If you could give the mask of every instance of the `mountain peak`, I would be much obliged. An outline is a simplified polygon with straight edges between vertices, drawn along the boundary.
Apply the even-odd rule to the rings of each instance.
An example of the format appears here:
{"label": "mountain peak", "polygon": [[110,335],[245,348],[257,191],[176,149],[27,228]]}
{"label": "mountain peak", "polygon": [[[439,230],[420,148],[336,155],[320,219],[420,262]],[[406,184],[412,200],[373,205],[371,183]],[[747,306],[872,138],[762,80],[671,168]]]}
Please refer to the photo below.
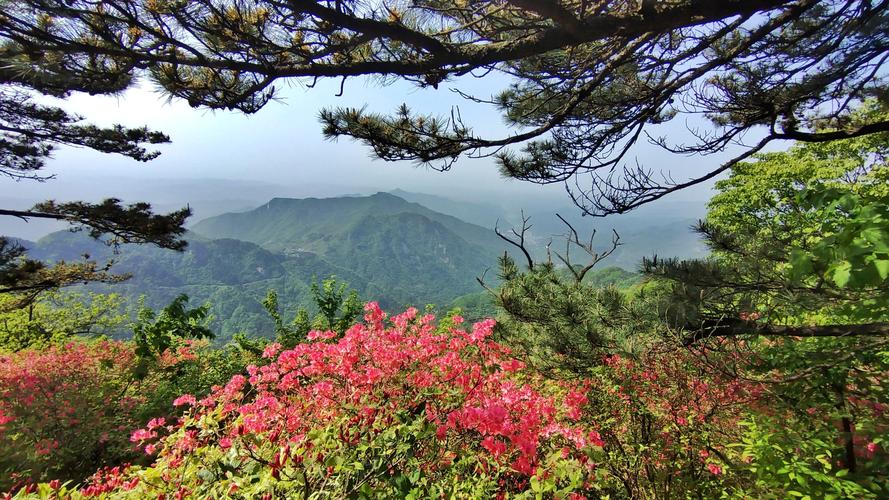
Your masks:
{"label": "mountain peak", "polygon": [[321,253],[328,251],[338,237],[348,232],[350,228],[371,215],[380,220],[406,213],[421,215],[444,226],[457,237],[480,246],[493,255],[499,254],[503,245],[489,230],[441,213],[387,192],[379,192],[368,196],[294,199],[290,198],[275,198],[253,211],[225,214],[200,221],[191,228],[197,233],[212,238],[234,238],[250,241],[272,251],[281,252],[295,251],[299,249]]}

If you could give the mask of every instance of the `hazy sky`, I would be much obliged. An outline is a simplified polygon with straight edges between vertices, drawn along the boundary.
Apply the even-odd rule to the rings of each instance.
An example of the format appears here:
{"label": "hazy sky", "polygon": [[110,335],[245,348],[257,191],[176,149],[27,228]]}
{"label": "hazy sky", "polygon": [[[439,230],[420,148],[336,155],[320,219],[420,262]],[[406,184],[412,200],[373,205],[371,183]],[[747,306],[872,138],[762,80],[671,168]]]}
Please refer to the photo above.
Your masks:
{"label": "hazy sky", "polygon": [[[461,159],[450,172],[437,172],[405,162],[393,163],[371,159],[369,149],[347,138],[334,142],[323,140],[317,114],[324,106],[366,106],[369,110],[386,113],[405,103],[424,113],[448,114],[454,105],[459,105],[463,119],[483,136],[501,136],[509,133],[498,113],[489,107],[467,102],[449,90],[455,86],[485,98],[497,92],[505,83],[503,79],[491,77],[483,79],[464,79],[436,89],[420,89],[402,82],[384,87],[371,80],[352,79],[346,82],[344,95],[338,98],[339,81],[320,82],[313,90],[293,81],[279,93],[280,98],[253,115],[190,108],[183,100],[168,100],[147,81],[117,97],[75,95],[60,104],[99,125],[147,126],[171,135],[172,144],[160,146],[161,157],[144,164],[121,156],[100,154],[87,149],[63,148],[57,150],[46,171],[58,177],[45,183],[4,181],[0,203],[23,208],[45,198],[96,200],[113,196],[130,200],[139,196],[165,210],[180,202],[199,205],[203,199],[231,200],[231,210],[244,209],[243,204],[261,203],[266,196],[329,196],[400,189],[441,195],[456,199],[494,202],[548,200],[556,206],[570,203],[561,185],[542,186],[501,178],[492,159]],[[719,162],[719,158],[685,158],[667,154],[645,145],[636,151],[640,161],[649,166],[672,171],[676,179],[688,178]],[[3,221],[0,231],[18,236],[34,237],[39,225]],[[667,203],[691,199],[701,206],[710,192],[705,187],[673,196]],[[685,123],[672,123],[660,131],[669,134],[685,134]],[[193,182],[207,179],[220,179],[234,182]]]}
{"label": "hazy sky", "polygon": [[[280,98],[253,115],[232,112],[192,109],[182,100],[169,101],[147,83],[116,98],[78,95],[67,101],[65,108],[81,113],[98,124],[120,123],[133,126],[146,125],[170,134],[174,143],[160,148],[162,157],[143,165],[120,158],[101,158],[89,150],[60,150],[52,164],[60,173],[72,171],[104,174],[113,171],[120,175],[159,178],[213,178],[257,180],[279,184],[326,183],[369,186],[381,189],[398,187],[414,189],[424,188],[437,190],[471,187],[495,190],[502,189],[504,183],[497,173],[491,160],[461,161],[459,167],[445,174],[414,167],[408,163],[397,164],[370,159],[369,150],[350,140],[332,142],[323,140],[317,115],[321,108],[333,106],[367,106],[371,109],[386,112],[405,102],[417,108],[436,113],[447,113],[458,97],[447,89],[425,90],[401,83],[383,88],[356,78],[347,82],[344,96],[337,97],[338,81],[319,82],[313,90],[294,83],[280,92]],[[480,130],[493,133],[506,133],[498,116],[490,112],[480,113],[478,107],[461,107],[465,118]],[[478,89],[481,81],[473,81]]]}

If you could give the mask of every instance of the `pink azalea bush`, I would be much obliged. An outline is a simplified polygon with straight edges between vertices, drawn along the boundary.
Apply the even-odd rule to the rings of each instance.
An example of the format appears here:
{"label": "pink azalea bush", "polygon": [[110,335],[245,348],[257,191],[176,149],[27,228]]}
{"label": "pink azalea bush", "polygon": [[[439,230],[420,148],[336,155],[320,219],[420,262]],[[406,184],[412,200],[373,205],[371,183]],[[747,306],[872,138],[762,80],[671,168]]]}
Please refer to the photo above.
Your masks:
{"label": "pink azalea bush", "polygon": [[79,482],[92,475],[101,466],[113,467],[126,462],[150,463],[151,459],[131,438],[132,430],[150,421],[156,423],[179,414],[182,410],[169,405],[175,397],[185,391],[206,394],[212,384],[227,380],[241,370],[249,356],[229,350],[213,349],[206,342],[182,341],[162,352],[157,359],[139,358],[134,343],[102,340],[91,342],[77,341],[41,349],[31,349],[0,356],[0,491],[17,491],[39,481]]}
{"label": "pink azalea bush", "polygon": [[93,473],[98,463],[113,464],[123,459],[136,457],[128,440],[131,429],[140,422],[139,411],[146,397],[133,389],[131,373],[135,358],[132,347],[122,342],[102,341],[93,343],[75,342],[42,350],[28,350],[0,356],[0,479],[0,487],[5,490],[30,481],[55,479],[60,474],[77,480]]}
{"label": "pink azalea bush", "polygon": [[262,361],[231,377],[206,395],[192,391],[167,400],[185,414],[181,418],[155,417],[129,429],[127,440],[154,462],[149,466],[116,464],[103,468],[83,484],[42,483],[19,490],[17,496],[135,498],[443,497],[504,498],[669,497],[690,492],[710,497],[733,491],[746,494],[774,492],[768,485],[749,488],[757,458],[729,443],[740,441],[747,430],[742,420],[761,410],[764,386],[716,373],[701,364],[700,354],[684,350],[649,353],[637,360],[610,354],[590,377],[560,379],[541,375],[492,339],[493,319],[465,327],[458,316],[435,323],[431,315],[421,316],[415,308],[388,319],[375,303],[366,305],[364,321],[343,333],[311,331],[307,342],[285,351],[276,343],[266,346]]}
{"label": "pink azalea bush", "polygon": [[75,494],[93,496],[109,493],[136,498],[166,496],[218,497],[230,495],[252,498],[311,495],[338,497],[352,495],[421,497],[447,495],[486,497],[533,490],[563,497],[595,491],[596,463],[594,457],[603,445],[595,422],[585,419],[588,387],[581,383],[549,381],[525,368],[507,349],[490,340],[494,320],[480,322],[465,330],[454,327],[463,321],[457,317],[437,327],[431,315],[419,316],[415,308],[390,319],[373,302],[366,306],[365,324],[355,325],[337,340],[332,332],[313,332],[309,342],[279,353],[275,344],[266,349],[267,365],[247,367],[247,374],[237,375],[203,399],[184,394],[175,403],[192,408],[176,425],[155,421],[131,434],[131,438],[149,452],[158,452],[156,463],[146,468],[133,467],[105,470]]}

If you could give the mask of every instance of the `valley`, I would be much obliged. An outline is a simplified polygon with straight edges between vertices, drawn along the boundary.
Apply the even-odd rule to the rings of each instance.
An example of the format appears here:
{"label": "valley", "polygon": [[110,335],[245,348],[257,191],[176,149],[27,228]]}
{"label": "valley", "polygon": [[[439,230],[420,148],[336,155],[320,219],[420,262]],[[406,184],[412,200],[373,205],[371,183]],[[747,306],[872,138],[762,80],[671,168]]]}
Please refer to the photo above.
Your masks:
{"label": "valley", "polygon": [[[517,250],[495,235],[492,226],[500,218],[500,228],[508,229],[507,216],[493,205],[469,205],[437,196],[400,192],[402,196],[435,205],[441,212],[391,193],[323,198],[275,198],[249,211],[225,213],[195,222],[187,235],[188,247],[182,253],[146,245],[121,245],[117,250],[80,233],[57,231],[34,242],[23,241],[33,259],[76,261],[88,257],[99,262],[114,261],[113,272],[133,276],[122,284],[87,284],[89,291],[120,294],[133,306],[143,295],[147,307],[162,308],[181,293],[189,295],[192,306],[210,302],[214,328],[221,342],[242,331],[271,337],[275,327],[260,303],[268,290],[277,290],[284,317],[292,316],[297,307],[309,304],[311,282],[333,276],[357,291],[362,299],[375,300],[389,310],[434,304],[443,309],[460,306],[470,318],[493,315],[493,304],[475,279],[484,274],[489,282],[496,283],[495,271],[498,255]],[[625,242],[611,258],[601,264],[602,274],[591,273],[590,280],[612,275],[599,284],[632,283],[634,269],[642,255],[664,248],[671,256],[690,257],[700,254],[695,237],[681,226],[686,222],[678,218],[667,222],[657,231],[630,225]],[[529,234],[529,248],[538,260],[545,257],[545,244],[558,237],[558,220],[550,224],[541,214]],[[459,219],[455,214],[480,222],[492,218],[491,229]],[[638,235],[655,236],[645,240]]]}

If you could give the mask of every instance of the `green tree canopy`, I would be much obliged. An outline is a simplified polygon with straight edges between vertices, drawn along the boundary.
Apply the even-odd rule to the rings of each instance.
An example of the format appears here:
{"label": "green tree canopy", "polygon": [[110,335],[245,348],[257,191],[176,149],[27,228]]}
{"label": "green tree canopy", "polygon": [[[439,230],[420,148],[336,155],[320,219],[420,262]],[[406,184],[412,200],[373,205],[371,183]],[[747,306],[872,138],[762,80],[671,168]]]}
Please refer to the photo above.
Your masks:
{"label": "green tree canopy", "polygon": [[[0,34],[7,85],[59,96],[71,91],[117,93],[145,74],[171,95],[198,106],[256,112],[274,97],[282,79],[301,78],[311,87],[316,79],[372,76],[436,87],[456,77],[501,74],[507,78],[506,88],[493,97],[460,94],[473,103],[487,104],[501,112],[513,130],[503,137],[488,137],[463,122],[457,109],[449,116],[432,116],[402,107],[389,116],[359,109],[328,109],[320,112],[325,136],[332,138],[347,136],[366,142],[381,159],[414,161],[447,170],[460,156],[495,154],[505,175],[537,183],[565,182],[575,202],[587,213],[598,215],[625,211],[718,175],[775,141],[790,140],[818,143],[889,130],[886,119],[853,124],[849,110],[866,96],[886,97],[883,79],[887,49],[887,0],[740,0],[722,3],[705,0],[604,2],[567,0],[479,2],[445,0],[383,1],[339,0],[311,2],[216,0],[27,0],[0,3]],[[750,131],[755,139],[734,158],[684,180],[674,181],[632,161],[636,144],[647,139],[674,153],[707,155],[742,141]],[[693,120],[690,138],[658,137],[658,123]],[[113,150],[140,156],[136,143],[162,139],[144,130]]]}
{"label": "green tree canopy", "polygon": [[[886,133],[827,143],[800,144],[785,152],[759,154],[754,161],[736,165],[730,177],[716,184],[719,192],[711,201],[707,219],[698,228],[715,253],[710,260],[683,261],[652,259],[642,264],[649,275],[667,278],[675,283],[676,305],[672,313],[674,321],[693,332],[689,340],[711,336],[760,335],[810,337],[829,336],[885,336],[889,331],[889,194]],[[857,121],[886,115],[886,111],[871,100],[853,115]]]}

